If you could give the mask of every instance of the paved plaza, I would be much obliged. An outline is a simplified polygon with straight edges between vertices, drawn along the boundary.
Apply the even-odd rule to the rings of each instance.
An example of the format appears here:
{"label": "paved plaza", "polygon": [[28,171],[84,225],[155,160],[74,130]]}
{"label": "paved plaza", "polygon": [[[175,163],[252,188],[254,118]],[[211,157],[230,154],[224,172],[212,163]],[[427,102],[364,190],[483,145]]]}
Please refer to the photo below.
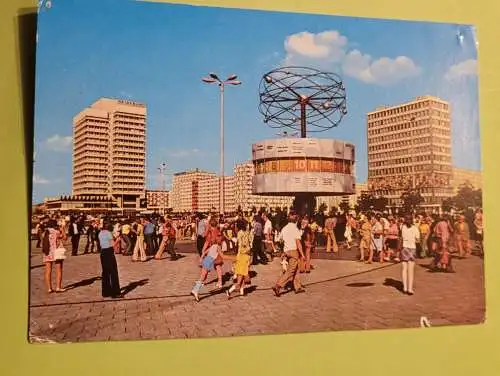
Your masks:
{"label": "paved plaza", "polygon": [[[130,257],[117,255],[121,286],[125,295],[123,299],[115,300],[101,298],[99,254],[71,256],[64,263],[64,284],[69,290],[59,294],[48,294],[44,286],[42,258],[40,249],[34,249],[31,256],[30,334],[39,341],[73,342],[107,340],[136,340],[239,336],[244,335],[372,329],[416,328],[420,326],[420,318],[425,315],[433,325],[477,324],[483,321],[485,308],[483,260],[476,256],[455,262],[456,273],[432,273],[425,266],[430,260],[419,260],[415,274],[415,296],[405,296],[400,291],[400,266],[396,264],[366,264],[350,260],[356,257],[356,250],[346,251],[344,258],[335,260],[323,258],[313,260],[315,268],[311,273],[300,275],[308,291],[304,294],[285,293],[279,299],[273,295],[271,289],[280,271],[279,258],[269,264],[253,267],[256,274],[252,281],[253,286],[245,297],[234,296],[230,301],[224,292],[210,292],[215,286],[215,273],[209,277],[210,284],[202,290],[201,300],[197,303],[189,293],[199,275],[198,258],[192,251],[195,246],[191,243],[180,243],[177,250],[183,257],[175,261],[166,258],[160,261],[152,260],[142,263],[131,262]],[[229,270],[231,265],[226,264],[224,269]]]}

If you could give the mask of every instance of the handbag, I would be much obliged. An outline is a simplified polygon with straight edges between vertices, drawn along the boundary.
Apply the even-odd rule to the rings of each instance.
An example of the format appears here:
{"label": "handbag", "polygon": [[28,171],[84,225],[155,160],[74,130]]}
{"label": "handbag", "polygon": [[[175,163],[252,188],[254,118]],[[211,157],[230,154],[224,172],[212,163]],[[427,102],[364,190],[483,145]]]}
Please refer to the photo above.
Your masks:
{"label": "handbag", "polygon": [[59,247],[54,250],[54,260],[59,261],[57,260],[62,260],[66,259],[66,249],[63,247]]}

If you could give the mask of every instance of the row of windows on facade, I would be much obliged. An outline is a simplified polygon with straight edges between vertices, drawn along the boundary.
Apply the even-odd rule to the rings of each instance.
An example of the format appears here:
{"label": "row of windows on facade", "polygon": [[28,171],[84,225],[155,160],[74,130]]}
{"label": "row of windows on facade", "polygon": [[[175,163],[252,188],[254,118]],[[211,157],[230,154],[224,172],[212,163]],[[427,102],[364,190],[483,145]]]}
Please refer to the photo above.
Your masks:
{"label": "row of windows on facade", "polygon": [[392,132],[394,132],[398,134],[406,130],[412,131],[413,130],[423,129],[427,132],[432,134],[437,133],[443,133],[449,132],[450,128],[449,126],[449,122],[435,120],[431,122],[432,126],[430,127],[429,121],[416,122],[416,126],[411,125],[406,123],[398,125],[391,125],[384,127],[373,129],[368,129],[368,137],[380,134],[386,134]]}
{"label": "row of windows on facade", "polygon": [[392,165],[415,164],[419,164],[419,162],[427,162],[431,161],[447,162],[451,163],[451,156],[447,156],[435,155],[432,157],[429,155],[422,156],[415,156],[412,158],[404,158],[392,159],[381,161],[373,162],[369,161],[369,167],[372,168],[385,166]]}
{"label": "row of windows on facade", "polygon": [[427,117],[416,119],[405,117],[401,117],[391,118],[368,122],[368,129],[372,130],[373,129],[386,130],[391,127],[401,130],[402,129],[413,128],[417,126],[441,126],[450,127],[450,118],[448,114],[441,113],[440,115],[432,115],[435,117],[430,117],[431,115]]}
{"label": "row of windows on facade", "polygon": [[[80,156],[74,158],[74,166],[81,164],[85,165],[91,163],[97,165],[116,166],[125,166],[123,167],[132,166],[140,166],[144,167],[145,163],[144,159],[140,158],[119,158],[115,156],[110,160],[109,156],[104,155],[99,158],[93,157]],[[137,163],[131,163],[135,161]]]}
{"label": "row of windows on facade", "polygon": [[[422,140],[421,138],[420,142],[414,142],[413,145],[411,140],[403,141],[397,141],[387,142],[383,144],[370,146],[371,150],[375,151],[382,150],[389,150],[401,148],[405,148],[416,147],[416,144],[428,144],[430,149],[431,138],[425,138]],[[432,143],[437,144],[448,145],[450,144],[449,140],[444,139],[440,138],[432,138]],[[441,145],[437,146],[442,147]]]}
{"label": "row of windows on facade", "polygon": [[144,178],[144,171],[128,170],[119,170],[113,169],[112,176],[109,169],[100,169],[98,170],[94,169],[83,168],[79,169],[75,169],[74,174],[75,177],[86,176],[100,176],[104,175],[109,178],[114,177],[112,178],[135,179],[139,179]]}
{"label": "row of windows on facade", "polygon": [[137,180],[133,180],[125,181],[127,180],[116,181],[112,183],[105,179],[104,178],[100,179],[97,177],[91,177],[83,178],[79,177],[73,179],[73,184],[76,185],[83,186],[81,185],[88,186],[92,186],[96,185],[110,187],[115,187],[115,188],[124,186],[129,187],[144,186],[144,181]]}
{"label": "row of windows on facade", "polygon": [[[450,195],[450,191],[449,187],[424,187],[419,189],[419,193],[427,198],[433,194],[436,196],[446,197]],[[394,190],[376,190],[374,193],[381,195],[388,198],[395,197],[400,200],[401,192]]]}
{"label": "row of windows on facade", "polygon": [[87,140],[88,141],[101,143],[112,144],[126,142],[134,143],[141,142],[145,142],[145,136],[140,136],[128,134],[121,134],[119,135],[115,134],[111,136],[107,133],[86,132],[86,133],[75,135],[75,144],[79,144],[83,141]]}
{"label": "row of windows on facade", "polygon": [[400,156],[404,156],[414,154],[437,154],[439,153],[447,155],[451,154],[451,147],[434,146],[434,144],[432,149],[428,144],[424,146],[417,146],[413,148],[413,152],[408,153],[408,149],[404,149],[391,151],[376,152],[382,149],[381,146],[370,146],[368,149],[368,154],[370,159],[379,159],[383,160]]}
{"label": "row of windows on facade", "polygon": [[434,101],[424,101],[420,102],[403,105],[397,107],[381,110],[368,115],[368,119],[373,119],[395,115],[404,114],[415,111],[423,109],[431,108],[438,109],[444,111],[449,111],[449,105],[442,103]]}
{"label": "row of windows on facade", "polygon": [[145,128],[131,127],[126,127],[115,124],[111,128],[109,123],[100,124],[96,125],[90,125],[87,123],[75,127],[74,133],[76,138],[77,135],[91,134],[106,135],[124,135],[132,134],[145,136],[146,132]]}
{"label": "row of windows on facade", "polygon": [[[370,176],[375,177],[393,175],[401,174],[406,173],[410,173],[413,171],[412,167],[406,166],[408,167],[390,168],[379,169],[374,169],[369,171]],[[434,165],[433,167],[435,171],[451,172],[452,169],[451,166],[445,165]],[[426,171],[425,166],[415,166],[415,171]],[[416,167],[423,167],[419,169]]]}
{"label": "row of windows on facade", "polygon": [[395,143],[401,142],[405,145],[431,143],[431,142],[436,143],[448,143],[452,140],[448,137],[434,135],[433,137],[424,136],[420,136],[416,135],[412,137],[409,135],[405,136],[406,140],[402,140],[399,135],[394,135],[390,136],[379,136],[375,138],[369,140],[369,144]]}

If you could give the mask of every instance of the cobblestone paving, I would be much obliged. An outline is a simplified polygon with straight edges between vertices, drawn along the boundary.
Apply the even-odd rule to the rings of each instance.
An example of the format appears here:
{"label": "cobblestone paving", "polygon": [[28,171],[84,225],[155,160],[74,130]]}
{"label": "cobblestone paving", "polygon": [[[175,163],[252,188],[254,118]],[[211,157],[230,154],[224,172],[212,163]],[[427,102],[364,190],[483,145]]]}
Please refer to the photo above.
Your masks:
{"label": "cobblestone paving", "polygon": [[300,275],[308,291],[304,294],[286,293],[277,299],[270,290],[280,271],[279,259],[265,266],[259,265],[253,268],[257,274],[253,280],[253,286],[246,296],[227,299],[225,293],[210,292],[215,286],[214,275],[208,278],[213,282],[204,288],[201,301],[197,304],[188,293],[199,274],[196,254],[190,253],[191,243],[179,244],[178,250],[184,257],[175,261],[164,259],[160,261],[151,260],[144,263],[132,263],[129,257],[117,256],[121,285],[125,293],[123,300],[101,299],[99,255],[95,254],[69,256],[64,265],[64,285],[70,289],[64,293],[47,295],[43,282],[43,268],[39,249],[33,251],[31,271],[30,315],[30,334],[39,341],[48,340],[63,342],[114,340],[165,339],[230,336],[349,330],[411,328],[420,327],[420,316],[426,316],[435,325],[477,324],[483,321],[485,306],[483,272],[483,261],[478,257],[455,261],[456,274],[431,273],[424,266],[429,262],[422,259],[416,267],[415,285],[416,295],[405,296],[398,290],[400,283],[400,266],[395,264],[365,264],[353,261],[318,259],[314,260],[315,270],[310,274]]}

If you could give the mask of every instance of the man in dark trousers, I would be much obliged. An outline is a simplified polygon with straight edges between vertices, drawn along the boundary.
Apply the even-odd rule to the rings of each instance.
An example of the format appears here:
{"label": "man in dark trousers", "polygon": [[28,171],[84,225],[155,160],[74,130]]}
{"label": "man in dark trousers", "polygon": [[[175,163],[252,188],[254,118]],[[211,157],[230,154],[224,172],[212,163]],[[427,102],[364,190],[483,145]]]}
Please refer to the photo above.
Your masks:
{"label": "man in dark trousers", "polygon": [[81,232],[80,234],[80,226],[76,218],[72,217],[70,220],[69,229],[68,233],[71,238],[72,250],[72,256],[76,256],[78,252],[78,248],[80,239]]}

